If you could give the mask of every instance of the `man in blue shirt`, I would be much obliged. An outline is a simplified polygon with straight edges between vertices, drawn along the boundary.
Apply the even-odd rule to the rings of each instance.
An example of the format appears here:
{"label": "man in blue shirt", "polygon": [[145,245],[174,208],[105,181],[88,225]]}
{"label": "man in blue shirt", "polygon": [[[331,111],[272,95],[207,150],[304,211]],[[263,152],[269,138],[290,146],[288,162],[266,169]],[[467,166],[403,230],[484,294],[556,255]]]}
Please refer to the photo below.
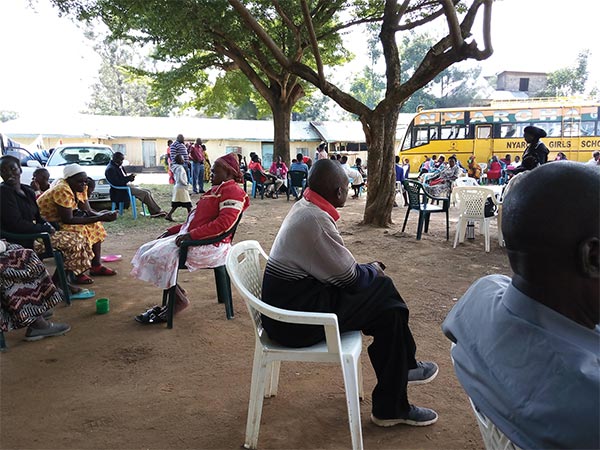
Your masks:
{"label": "man in blue shirt", "polygon": [[514,179],[503,203],[502,229],[513,274],[512,279],[503,275],[486,276],[473,284],[451,311],[442,326],[445,335],[456,344],[452,351],[457,377],[475,405],[514,443],[521,448],[550,449],[595,449],[600,448],[600,313],[600,169],[573,162],[543,165]]}
{"label": "man in blue shirt", "polygon": [[[405,207],[408,206],[408,201],[407,194],[402,184],[405,178],[404,169],[400,164],[400,158],[397,154],[395,157],[395,163],[396,185],[396,192],[402,192]],[[394,202],[394,206],[398,206],[396,202]]]}
{"label": "man in blue shirt", "polygon": [[[304,157],[302,153],[298,153],[296,156],[296,162],[292,162],[289,171],[301,171],[306,173],[306,178],[302,182],[302,189],[304,190],[308,176],[309,170],[307,164],[302,161]],[[291,192],[297,200],[302,196],[299,196],[294,186],[290,186],[291,188]]]}

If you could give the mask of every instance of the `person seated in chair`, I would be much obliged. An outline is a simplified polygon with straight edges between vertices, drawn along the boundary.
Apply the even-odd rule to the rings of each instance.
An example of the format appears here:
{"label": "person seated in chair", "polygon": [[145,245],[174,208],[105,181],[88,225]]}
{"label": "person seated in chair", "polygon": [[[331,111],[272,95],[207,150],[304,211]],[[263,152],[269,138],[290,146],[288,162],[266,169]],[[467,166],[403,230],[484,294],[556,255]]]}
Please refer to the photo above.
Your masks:
{"label": "person seated in chair", "polygon": [[[126,174],[123,167],[124,155],[120,152],[115,152],[111,160],[108,164],[105,170],[105,177],[111,185],[120,187],[129,186],[132,194],[134,196],[147,206],[151,217],[165,217],[167,214],[156,202],[150,190],[137,187],[130,183],[135,180],[135,174]],[[127,191],[119,189],[113,189],[111,186],[110,193],[111,201],[118,203],[123,202],[128,206],[130,200]]]}
{"label": "person seated in chair", "polygon": [[[296,156],[296,162],[292,162],[290,167],[290,171],[301,171],[306,173],[306,177],[303,181],[302,191],[304,190],[309,171],[309,167],[304,161],[304,157],[302,153],[298,153]],[[292,186],[291,191],[297,201],[300,198],[302,194],[298,195],[297,190],[296,192],[296,187]]]}
{"label": "person seated in chair", "polygon": [[493,183],[498,183],[501,178],[502,174],[502,166],[497,157],[497,156],[493,155],[491,159],[487,173],[487,180]]}
{"label": "person seated in chair", "polygon": [[[101,222],[110,222],[116,220],[118,212],[96,211],[91,208],[88,199],[88,178],[83,168],[77,164],[71,164],[64,167],[63,172],[63,178],[59,179],[52,187],[41,195],[37,200],[41,216],[48,222],[58,223],[60,230],[79,234],[84,237],[93,255],[91,261],[90,276],[111,276],[116,275],[115,271],[101,264],[101,244],[108,235]],[[75,284],[90,284],[94,281],[83,273],[75,277]]]}
{"label": "person seated in chair", "polygon": [[62,297],[52,281],[43,263],[34,251],[4,240],[0,240],[0,331],[5,332],[15,329],[26,327],[25,341],[34,341],[49,337],[63,335],[70,331],[71,327],[65,323],[53,323],[46,320],[52,315],[52,308],[62,301]]}
{"label": "person seated in chair", "polygon": [[[35,194],[31,187],[20,183],[22,171],[18,158],[8,155],[0,157],[0,174],[3,180],[0,186],[0,225],[2,230],[16,234],[26,234],[49,233],[53,249],[58,250],[62,253],[67,274],[74,276],[79,276],[89,269],[94,255],[91,247],[85,237],[79,233],[65,230],[56,231],[57,226],[47,222],[41,217]],[[14,243],[42,252],[44,248],[41,242],[29,240],[15,240]],[[70,292],[73,298],[90,298],[91,291],[83,290],[75,286],[70,286]],[[54,282],[58,282],[58,275],[56,272],[53,277]]]}
{"label": "person seated in chair", "polygon": [[279,179],[274,175],[265,172],[262,166],[258,155],[254,154],[248,167],[251,172],[253,172],[252,176],[255,178],[258,176],[257,182],[262,184],[266,186],[267,191],[264,195],[270,198],[274,198],[274,194],[278,192],[283,183],[283,180]]}
{"label": "person seated in chair", "polygon": [[[217,159],[212,166],[212,188],[202,195],[184,223],[171,227],[157,239],[142,245],[136,253],[131,263],[133,267],[131,274],[135,278],[149,282],[164,290],[168,289],[176,285],[175,281],[179,264],[179,247],[183,241],[207,239],[221,235],[233,228],[241,215],[249,206],[248,194],[236,183],[241,183],[242,179],[237,157],[231,153]],[[216,244],[189,247],[186,265],[190,272],[202,268],[212,268],[224,265],[227,254],[231,246],[231,235]],[[137,321],[144,323],[154,323],[166,321],[167,308],[153,307],[146,313],[136,317]],[[184,290],[177,284],[176,293],[175,313],[185,309],[189,303]]]}
{"label": "person seated in chair", "polygon": [[456,158],[452,156],[448,159],[448,163],[446,166],[443,162],[443,156],[438,157],[442,162],[441,170],[433,174],[429,173],[430,177],[426,176],[424,187],[428,194],[434,197],[445,198],[449,198],[452,188],[452,184],[460,175],[462,171],[456,163]]}
{"label": "person seated in chair", "polygon": [[281,156],[277,156],[277,160],[273,162],[269,170],[269,173],[276,176],[276,178],[283,181],[282,187],[287,188],[287,177],[288,169],[286,165]]}
{"label": "person seated in chair", "polygon": [[347,176],[352,188],[354,192],[353,199],[357,199],[359,196],[360,190],[365,184],[364,179],[360,172],[356,169],[351,168],[348,163],[348,157],[345,155],[341,157],[340,161],[342,169],[344,170]]}
{"label": "person seated in chair", "polygon": [[513,276],[489,275],[475,282],[449,313],[442,327],[446,336],[456,344],[452,351],[457,377],[474,404],[518,447],[542,449],[600,449],[600,357],[600,282],[600,169],[573,162],[558,164],[547,164],[513,178],[503,203],[502,229]]}
{"label": "person seated in chair", "polygon": [[[410,405],[407,395],[407,384],[424,384],[434,379],[438,372],[437,364],[430,362],[417,362],[415,358],[416,346],[408,324],[408,308],[389,277],[385,275],[383,263],[358,264],[344,243],[335,223],[340,217],[336,209],[344,206],[348,193],[348,177],[339,163],[327,159],[315,161],[311,170],[303,199],[295,203],[284,220],[276,237],[265,269],[262,288],[262,300],[276,307],[298,311],[336,313],[341,333],[357,329],[375,338],[368,351],[378,379],[372,397],[372,420],[376,425],[385,427],[403,424],[422,426],[436,423],[438,416],[435,411]],[[283,323],[263,316],[263,325],[270,338],[286,346],[300,347],[313,345],[325,339],[323,327]],[[310,237],[310,242],[297,237]]]}

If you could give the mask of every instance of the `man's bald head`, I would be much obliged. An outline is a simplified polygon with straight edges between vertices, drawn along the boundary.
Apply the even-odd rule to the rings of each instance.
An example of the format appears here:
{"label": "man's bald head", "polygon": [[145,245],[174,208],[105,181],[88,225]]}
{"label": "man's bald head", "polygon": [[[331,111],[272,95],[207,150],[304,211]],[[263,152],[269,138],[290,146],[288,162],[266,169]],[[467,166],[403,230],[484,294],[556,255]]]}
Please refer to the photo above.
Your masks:
{"label": "man's bald head", "polygon": [[503,202],[503,215],[502,228],[508,250],[520,250],[545,248],[549,249],[568,248],[589,237],[599,237],[600,203],[600,171],[595,167],[573,162],[560,162],[541,166],[535,170],[518,176]]}
{"label": "man's bald head", "polygon": [[518,287],[520,283],[531,297],[583,325],[591,328],[600,321],[598,298],[600,290],[600,168],[579,163],[562,161],[544,165],[516,177],[503,203],[502,228],[510,261]]}
{"label": "man's bald head", "polygon": [[320,195],[328,201],[335,207],[340,207],[344,205],[347,196],[348,188],[348,178],[345,172],[342,168],[340,164],[335,161],[327,159],[322,159],[317,161],[313,164],[308,177],[308,187],[313,191]]}

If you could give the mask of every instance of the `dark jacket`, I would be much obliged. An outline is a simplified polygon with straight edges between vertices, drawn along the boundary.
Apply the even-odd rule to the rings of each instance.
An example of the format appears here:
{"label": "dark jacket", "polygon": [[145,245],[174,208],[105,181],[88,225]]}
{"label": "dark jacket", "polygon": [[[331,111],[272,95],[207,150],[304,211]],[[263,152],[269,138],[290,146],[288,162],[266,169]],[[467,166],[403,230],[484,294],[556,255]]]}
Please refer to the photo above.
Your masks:
{"label": "dark jacket", "polygon": [[[41,218],[34,191],[29,186],[21,184],[21,188],[25,195],[20,194],[11,186],[2,183],[0,186],[0,228],[11,233],[28,234],[46,232],[50,231],[52,227]],[[28,248],[33,248],[33,240],[11,240],[11,241]]]}
{"label": "dark jacket", "polygon": [[111,160],[105,170],[105,176],[107,180],[111,185],[110,192],[110,197],[111,201],[116,203],[123,202],[125,208],[129,208],[130,203],[129,193],[125,190],[119,189],[114,189],[112,186],[126,186],[132,180],[132,176],[126,176],[122,168],[118,166]]}

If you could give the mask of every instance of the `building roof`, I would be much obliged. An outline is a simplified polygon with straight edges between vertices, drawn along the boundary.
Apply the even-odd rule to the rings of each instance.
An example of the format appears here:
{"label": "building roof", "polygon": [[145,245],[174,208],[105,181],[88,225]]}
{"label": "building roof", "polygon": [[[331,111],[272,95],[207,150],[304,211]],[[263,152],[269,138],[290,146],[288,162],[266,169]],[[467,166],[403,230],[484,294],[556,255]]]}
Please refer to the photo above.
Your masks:
{"label": "building roof", "polygon": [[[41,135],[48,137],[82,137],[107,139],[131,137],[173,139],[180,133],[187,139],[191,140],[199,137],[206,141],[221,139],[228,140],[257,141],[272,141],[274,136],[273,120],[242,120],[178,117],[142,117],[77,114],[66,116],[59,115],[51,116],[25,116],[2,124],[2,129],[5,134],[15,137],[33,137]],[[365,142],[365,137],[360,121],[321,122],[294,121],[290,122],[290,141]],[[412,118],[413,114],[399,114],[398,131],[403,131],[411,120],[404,116]]]}

